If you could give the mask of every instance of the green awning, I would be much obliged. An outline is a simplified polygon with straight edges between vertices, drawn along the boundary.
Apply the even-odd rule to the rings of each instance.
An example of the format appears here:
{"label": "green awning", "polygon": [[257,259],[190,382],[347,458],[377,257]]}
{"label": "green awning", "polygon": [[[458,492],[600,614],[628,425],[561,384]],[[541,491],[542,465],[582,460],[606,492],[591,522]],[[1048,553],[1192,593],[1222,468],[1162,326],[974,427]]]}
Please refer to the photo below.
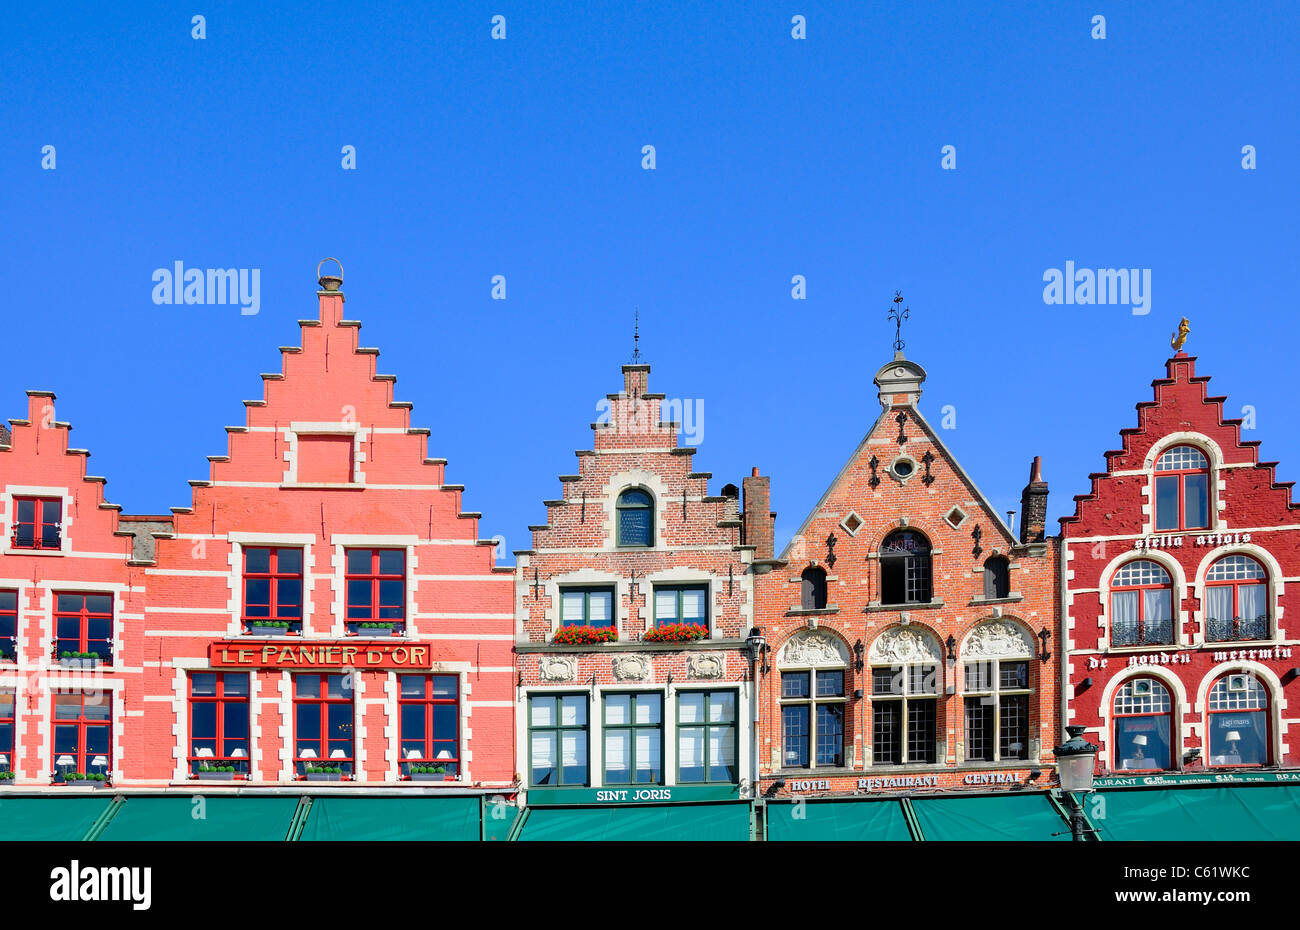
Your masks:
{"label": "green awning", "polygon": [[313,798],[300,838],[304,840],[459,840],[478,841],[480,837],[480,798],[476,795],[445,797],[356,797],[322,796]]}
{"label": "green awning", "polygon": [[912,839],[901,804],[898,800],[876,801],[858,801],[846,800],[828,801],[810,800],[803,803],[768,803],[767,808],[767,837],[769,841],[864,841],[908,841]]}
{"label": "green awning", "polygon": [[0,797],[0,840],[45,841],[79,840],[84,838],[96,822],[107,810],[113,800],[112,795],[106,794],[101,797]]}
{"label": "green awning", "polygon": [[912,798],[909,802],[914,812],[924,840],[973,840],[978,841],[1071,840],[1068,824],[1052,805],[1045,792],[989,796],[926,798]]}
{"label": "green awning", "polygon": [[748,802],[709,804],[690,804],[587,808],[534,808],[529,810],[517,840],[524,841],[746,841],[751,838],[751,808]]}
{"label": "green awning", "polygon": [[483,831],[483,839],[487,841],[507,841],[521,813],[520,808],[510,805],[495,806],[489,796],[484,808]]}
{"label": "green awning", "polygon": [[105,828],[96,836],[96,840],[224,841],[228,840],[283,841],[287,837],[298,802],[297,797],[169,796],[127,796]]}
{"label": "green awning", "polygon": [[1300,840],[1300,787],[1271,785],[1248,787],[1197,787],[1103,791],[1085,801],[1085,812],[1104,840],[1158,841],[1163,840]]}

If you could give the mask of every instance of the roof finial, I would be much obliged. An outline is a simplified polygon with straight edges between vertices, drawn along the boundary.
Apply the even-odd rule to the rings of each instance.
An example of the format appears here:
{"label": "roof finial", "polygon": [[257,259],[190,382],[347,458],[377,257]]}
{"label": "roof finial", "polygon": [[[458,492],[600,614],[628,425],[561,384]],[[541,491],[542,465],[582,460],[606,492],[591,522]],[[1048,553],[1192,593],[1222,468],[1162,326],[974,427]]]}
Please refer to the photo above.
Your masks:
{"label": "roof finial", "polygon": [[894,343],[895,352],[901,353],[905,344],[901,337],[901,324],[910,316],[910,308],[901,308],[903,298],[900,291],[896,291],[893,306],[889,312],[888,318],[896,322],[896,337]]}
{"label": "roof finial", "polygon": [[635,309],[634,326],[634,350],[632,358],[632,364],[639,364],[641,357],[639,349],[639,307]]}
{"label": "roof finial", "polygon": [[1189,321],[1186,317],[1182,317],[1178,329],[1171,338],[1171,345],[1175,352],[1181,352],[1190,329]]}

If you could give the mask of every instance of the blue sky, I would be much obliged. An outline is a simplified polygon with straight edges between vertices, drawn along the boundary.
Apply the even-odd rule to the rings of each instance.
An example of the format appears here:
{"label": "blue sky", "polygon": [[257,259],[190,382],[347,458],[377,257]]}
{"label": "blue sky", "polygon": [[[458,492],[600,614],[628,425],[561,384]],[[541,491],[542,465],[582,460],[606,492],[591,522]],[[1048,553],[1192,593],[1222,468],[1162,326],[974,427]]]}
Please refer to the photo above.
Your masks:
{"label": "blue sky", "polygon": [[[793,532],[877,415],[872,375],[891,356],[890,298],[901,288],[911,309],[906,352],[930,371],[921,409],[936,426],[951,403],[958,422],[943,438],[1000,511],[1017,507],[1032,455],[1043,454],[1055,518],[1068,511],[1160,375],[1179,316],[1191,318],[1189,348],[1234,416],[1253,405],[1264,458],[1281,460],[1280,478],[1300,476],[1293,384],[1297,257],[1300,38],[1295,3],[1022,3],[736,3],[721,11],[690,3],[390,3],[234,4],[70,4],[55,12],[9,3],[0,14],[6,46],[0,65],[0,250],[9,342],[0,417],[25,416],[24,389],[50,389],[114,502],[135,513],[182,506],[245,409],[315,306],[315,264],[328,254],[344,260],[348,308],[430,438],[488,535],[521,549],[590,438],[598,400],[619,388],[637,306],[653,391],[705,403],[699,469],[713,472],[712,491],[758,467],[772,476],[779,545]],[[151,273],[178,260],[189,266],[260,268],[261,308],[153,305]],[[1043,273],[1065,265],[1152,269],[1150,314],[1119,306],[1045,305]],[[507,300],[491,300],[491,277],[506,275]],[[807,300],[790,299],[793,275],[807,277]],[[492,15],[506,16],[507,39],[490,38]],[[191,39],[192,14],[206,16],[206,39]],[[342,146],[356,146],[357,170],[342,170]],[[942,146],[956,146],[957,170],[942,170]],[[793,14],[806,16],[807,39],[791,38]],[[1255,146],[1258,169],[1242,170],[1242,146]],[[41,170],[44,145],[56,146],[56,170]],[[656,170],[641,169],[645,144],[656,146]],[[1089,36],[1097,13],[1106,16],[1106,39]]]}

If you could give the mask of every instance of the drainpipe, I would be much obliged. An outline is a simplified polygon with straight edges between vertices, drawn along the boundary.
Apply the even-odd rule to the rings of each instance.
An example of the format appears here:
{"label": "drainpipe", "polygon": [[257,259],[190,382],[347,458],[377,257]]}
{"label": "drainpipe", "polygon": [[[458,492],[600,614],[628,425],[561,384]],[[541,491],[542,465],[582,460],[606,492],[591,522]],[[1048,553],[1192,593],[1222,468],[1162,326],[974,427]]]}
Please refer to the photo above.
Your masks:
{"label": "drainpipe", "polygon": [[757,626],[751,629],[747,640],[750,652],[751,678],[751,785],[756,808],[762,803],[759,776],[759,733],[760,711],[760,666],[762,650],[766,647],[766,640]]}

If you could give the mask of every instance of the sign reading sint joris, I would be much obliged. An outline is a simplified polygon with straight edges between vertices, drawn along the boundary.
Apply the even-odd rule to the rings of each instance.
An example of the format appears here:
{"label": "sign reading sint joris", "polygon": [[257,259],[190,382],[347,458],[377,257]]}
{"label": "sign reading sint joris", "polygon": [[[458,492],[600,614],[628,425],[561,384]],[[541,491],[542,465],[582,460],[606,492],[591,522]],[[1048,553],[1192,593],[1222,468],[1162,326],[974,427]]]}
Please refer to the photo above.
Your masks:
{"label": "sign reading sint joris", "polygon": [[209,662],[214,667],[285,668],[427,669],[432,667],[431,649],[428,645],[338,641],[301,642],[295,643],[218,641],[209,645]]}

